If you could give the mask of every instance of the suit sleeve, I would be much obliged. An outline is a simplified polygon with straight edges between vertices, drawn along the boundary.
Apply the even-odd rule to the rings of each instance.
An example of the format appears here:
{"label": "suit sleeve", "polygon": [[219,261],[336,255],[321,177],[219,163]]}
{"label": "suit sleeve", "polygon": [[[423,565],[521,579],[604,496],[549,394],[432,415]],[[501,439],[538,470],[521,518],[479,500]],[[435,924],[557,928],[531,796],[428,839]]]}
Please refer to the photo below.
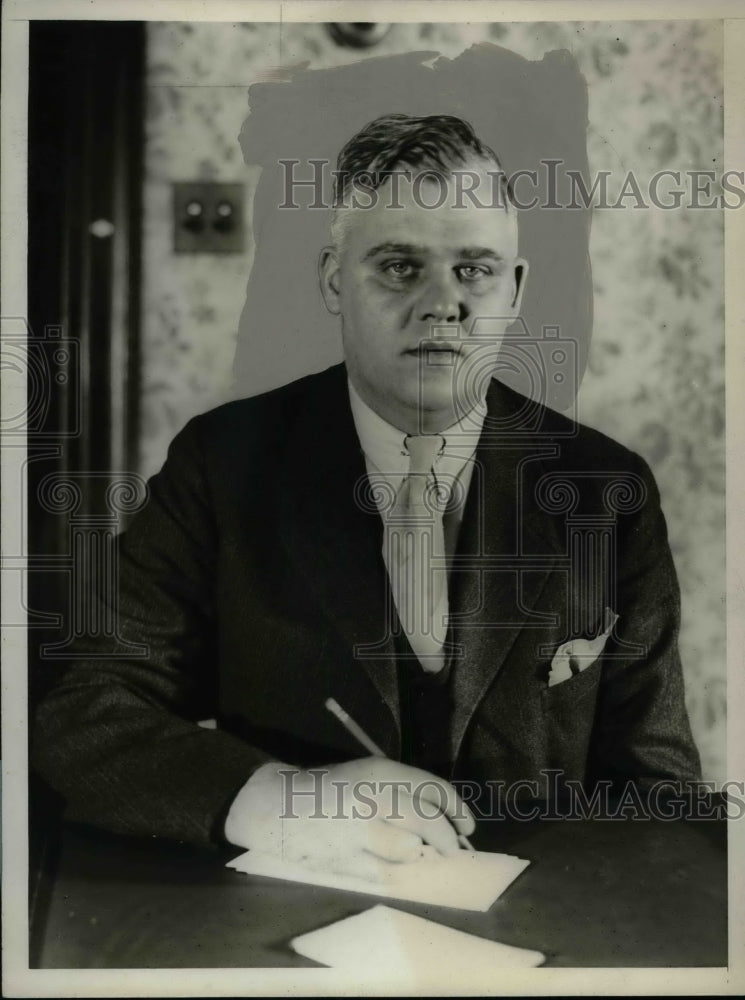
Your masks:
{"label": "suit sleeve", "polygon": [[214,581],[218,534],[203,468],[199,417],[176,436],[161,472],[150,481],[150,499],[115,545],[118,592],[110,607],[102,607],[101,595],[89,595],[101,614],[113,614],[115,638],[80,637],[71,666],[38,708],[31,759],[40,773],[66,800],[66,817],[130,834],[164,836],[203,845],[219,839],[223,817],[235,793],[268,757],[229,733],[199,727],[197,721],[214,715],[218,664],[215,637]]}
{"label": "suit sleeve", "polygon": [[659,495],[653,476],[644,460],[637,456],[636,474],[645,485],[646,497],[638,512],[618,519],[628,523],[618,539],[615,606],[620,616],[615,634],[617,640],[607,647],[599,699],[592,762],[596,777],[619,781],[631,778],[644,788],[661,779],[685,781],[700,779],[700,760],[692,735],[685,703],[683,675],[678,646],[680,619],[680,594]]}

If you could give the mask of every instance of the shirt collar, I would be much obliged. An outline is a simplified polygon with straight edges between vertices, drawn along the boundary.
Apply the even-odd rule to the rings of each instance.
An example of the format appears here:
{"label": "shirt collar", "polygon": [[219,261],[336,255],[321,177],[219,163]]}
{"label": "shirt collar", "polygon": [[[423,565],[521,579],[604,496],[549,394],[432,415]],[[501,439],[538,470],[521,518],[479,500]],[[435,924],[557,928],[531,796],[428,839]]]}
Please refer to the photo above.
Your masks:
{"label": "shirt collar", "polygon": [[[386,421],[363,401],[352,384],[348,381],[351,410],[362,449],[368,462],[387,479],[407,474],[409,460],[405,445],[406,434]],[[455,477],[460,473],[467,462],[472,458],[477,446],[486,414],[486,404],[481,403],[450,427],[441,432],[445,442],[442,452],[435,461],[435,469]]]}

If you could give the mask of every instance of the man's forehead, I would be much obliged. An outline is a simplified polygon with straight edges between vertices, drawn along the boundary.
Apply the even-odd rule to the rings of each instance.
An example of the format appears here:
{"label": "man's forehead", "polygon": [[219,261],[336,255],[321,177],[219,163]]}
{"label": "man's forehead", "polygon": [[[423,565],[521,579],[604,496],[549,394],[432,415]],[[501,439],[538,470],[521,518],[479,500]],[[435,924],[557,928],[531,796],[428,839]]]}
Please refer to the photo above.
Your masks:
{"label": "man's forehead", "polygon": [[503,256],[508,253],[516,253],[517,228],[515,215],[491,204],[479,204],[464,200],[457,202],[447,199],[440,205],[433,199],[427,201],[425,192],[421,198],[409,200],[401,198],[395,204],[385,197],[386,192],[378,188],[375,204],[370,207],[342,209],[348,216],[345,221],[350,235],[365,257],[377,248],[404,251],[410,248],[421,252],[429,248],[445,248],[477,256],[487,251]]}

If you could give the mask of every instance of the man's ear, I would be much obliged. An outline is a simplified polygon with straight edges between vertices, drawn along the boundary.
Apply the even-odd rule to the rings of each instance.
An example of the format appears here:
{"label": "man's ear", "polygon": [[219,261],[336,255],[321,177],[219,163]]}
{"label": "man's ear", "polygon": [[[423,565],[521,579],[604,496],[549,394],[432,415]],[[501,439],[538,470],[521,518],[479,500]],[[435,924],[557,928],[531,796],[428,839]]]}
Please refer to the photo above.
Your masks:
{"label": "man's ear", "polygon": [[339,276],[340,266],[338,252],[333,246],[325,246],[320,253],[318,263],[318,274],[321,293],[327,308],[332,315],[339,315],[341,311],[340,300],[340,287]]}
{"label": "man's ear", "polygon": [[514,316],[519,315],[523,295],[529,268],[528,260],[519,257],[515,259],[514,270],[514,291],[511,306],[512,312]]}

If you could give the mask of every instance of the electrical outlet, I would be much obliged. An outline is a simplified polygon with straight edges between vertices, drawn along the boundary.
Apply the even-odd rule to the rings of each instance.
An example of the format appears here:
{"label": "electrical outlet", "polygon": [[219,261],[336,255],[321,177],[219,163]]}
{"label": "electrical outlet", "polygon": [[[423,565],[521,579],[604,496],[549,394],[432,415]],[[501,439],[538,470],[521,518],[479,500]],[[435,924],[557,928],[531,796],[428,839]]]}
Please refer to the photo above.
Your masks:
{"label": "electrical outlet", "polygon": [[244,220],[244,184],[238,183],[178,182],[173,185],[174,234],[174,251],[178,253],[204,253],[243,252],[245,243]]}

